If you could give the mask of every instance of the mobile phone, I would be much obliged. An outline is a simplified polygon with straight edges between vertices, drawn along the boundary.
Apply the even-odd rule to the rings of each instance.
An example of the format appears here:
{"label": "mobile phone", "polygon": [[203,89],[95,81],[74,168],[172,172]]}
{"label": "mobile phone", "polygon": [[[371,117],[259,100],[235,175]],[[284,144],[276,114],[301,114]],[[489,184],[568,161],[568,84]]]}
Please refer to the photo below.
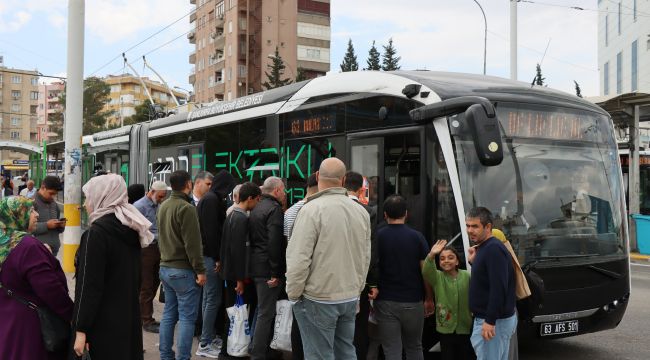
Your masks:
{"label": "mobile phone", "polygon": [[63,221],[67,221],[67,220],[64,216],[63,218],[59,218],[58,221],[65,222]]}

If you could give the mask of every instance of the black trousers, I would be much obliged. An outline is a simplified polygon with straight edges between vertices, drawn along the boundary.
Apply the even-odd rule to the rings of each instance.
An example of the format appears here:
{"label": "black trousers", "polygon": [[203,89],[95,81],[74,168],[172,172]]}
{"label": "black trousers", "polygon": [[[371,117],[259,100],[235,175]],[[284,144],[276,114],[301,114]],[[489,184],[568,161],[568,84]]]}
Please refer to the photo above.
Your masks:
{"label": "black trousers", "polygon": [[357,359],[362,360],[366,360],[367,358],[369,342],[368,329],[368,319],[370,306],[368,296],[369,288],[366,286],[360,296],[359,305],[360,310],[356,315],[355,323],[354,344],[356,349]]}

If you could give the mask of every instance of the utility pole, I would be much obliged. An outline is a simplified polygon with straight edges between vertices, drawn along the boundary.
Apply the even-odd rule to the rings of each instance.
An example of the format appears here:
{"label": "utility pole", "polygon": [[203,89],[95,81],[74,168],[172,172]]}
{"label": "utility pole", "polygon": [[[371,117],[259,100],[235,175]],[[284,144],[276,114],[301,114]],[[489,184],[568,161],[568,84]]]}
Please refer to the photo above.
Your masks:
{"label": "utility pole", "polygon": [[517,80],[517,4],[518,0],[510,0],[510,72],[512,80]]}
{"label": "utility pole", "polygon": [[67,222],[63,237],[63,268],[65,272],[74,272],[74,259],[80,242],[81,228],[80,204],[81,196],[82,148],[83,106],[84,31],[85,0],[68,0],[68,13],[67,83],[66,110],[64,125],[65,131],[65,161],[64,212]]}

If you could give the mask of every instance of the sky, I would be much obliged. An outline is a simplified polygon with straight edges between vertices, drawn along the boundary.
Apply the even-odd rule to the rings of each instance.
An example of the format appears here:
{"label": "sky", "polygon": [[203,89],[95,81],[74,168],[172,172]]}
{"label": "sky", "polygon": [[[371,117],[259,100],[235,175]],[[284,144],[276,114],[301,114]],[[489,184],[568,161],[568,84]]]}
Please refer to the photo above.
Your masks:
{"label": "sky", "polygon": [[[365,66],[368,51],[374,40],[381,53],[391,37],[401,59],[402,70],[421,69],[470,73],[483,73],[484,23],[481,11],[473,0],[331,0],[331,71],[338,72],[349,40],[352,40],[361,69]],[[187,78],[192,66],[187,59],[194,48],[185,35],[192,29],[188,16],[194,7],[188,0],[87,0],[85,4],[85,42],[84,77],[114,75],[128,71],[120,57],[123,51],[140,75],[155,78],[154,74],[143,66],[141,59],[145,54],[147,62],[157,70],[170,85],[192,90]],[[597,0],[531,0],[518,3],[518,73],[520,81],[531,82],[535,74],[536,64],[540,62],[547,86],[571,93],[575,92],[574,80],[578,82],[585,97],[599,94],[597,54]],[[46,75],[66,76],[67,0],[0,0],[0,52],[7,67],[37,70]],[[510,78],[509,0],[478,0],[485,12],[487,20],[487,75]],[[586,10],[577,10],[570,7],[580,7]]]}

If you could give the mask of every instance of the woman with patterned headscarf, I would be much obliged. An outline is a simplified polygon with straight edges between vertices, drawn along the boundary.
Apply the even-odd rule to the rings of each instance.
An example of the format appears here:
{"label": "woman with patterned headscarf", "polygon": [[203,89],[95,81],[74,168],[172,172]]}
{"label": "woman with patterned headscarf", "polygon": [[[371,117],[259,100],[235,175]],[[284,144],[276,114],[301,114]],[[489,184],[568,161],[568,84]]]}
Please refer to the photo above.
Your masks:
{"label": "woman with patterned headscarf", "polygon": [[127,188],[123,178],[115,174],[108,174],[94,177],[81,188],[86,198],[84,205],[89,215],[90,228],[82,234],[80,246],[77,252],[75,302],[73,317],[74,342],[73,355],[82,355],[85,346],[88,350],[93,360],[111,359],[130,360],[143,358],[143,349],[139,297],[141,277],[141,248],[148,246],[153,240],[154,236],[149,230],[151,223],[132,205],[128,203]]}
{"label": "woman with patterned headscarf", "polygon": [[40,324],[37,312],[15,298],[8,295],[8,290],[40,307],[46,307],[66,321],[71,320],[73,304],[68,294],[67,281],[58,261],[47,247],[37,239],[28,234],[35,226],[39,214],[33,210],[32,201],[21,197],[13,197],[0,200],[0,282],[2,287],[0,291],[0,359],[30,360],[35,359],[65,359],[66,353],[47,353],[40,334]]}

